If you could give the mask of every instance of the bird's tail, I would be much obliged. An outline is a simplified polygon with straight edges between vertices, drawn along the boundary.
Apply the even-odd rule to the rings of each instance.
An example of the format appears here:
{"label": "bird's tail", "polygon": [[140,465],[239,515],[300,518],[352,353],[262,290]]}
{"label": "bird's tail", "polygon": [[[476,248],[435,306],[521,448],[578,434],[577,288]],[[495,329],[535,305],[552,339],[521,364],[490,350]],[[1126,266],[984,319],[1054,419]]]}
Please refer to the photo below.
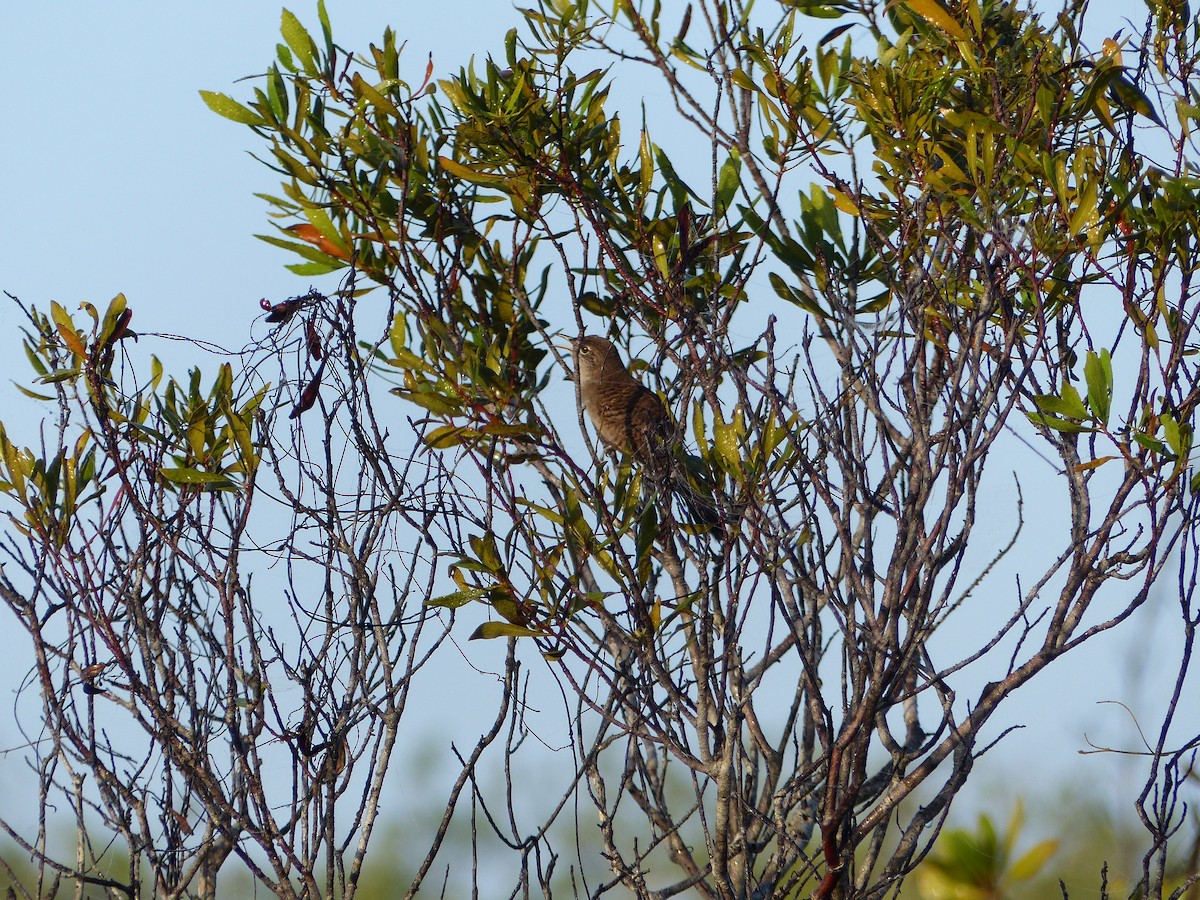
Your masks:
{"label": "bird's tail", "polygon": [[722,504],[722,492],[710,469],[699,457],[685,453],[673,469],[671,480],[672,491],[681,501],[688,515],[689,524],[705,530],[719,538],[724,536],[726,530],[722,506],[729,507],[728,503]]}

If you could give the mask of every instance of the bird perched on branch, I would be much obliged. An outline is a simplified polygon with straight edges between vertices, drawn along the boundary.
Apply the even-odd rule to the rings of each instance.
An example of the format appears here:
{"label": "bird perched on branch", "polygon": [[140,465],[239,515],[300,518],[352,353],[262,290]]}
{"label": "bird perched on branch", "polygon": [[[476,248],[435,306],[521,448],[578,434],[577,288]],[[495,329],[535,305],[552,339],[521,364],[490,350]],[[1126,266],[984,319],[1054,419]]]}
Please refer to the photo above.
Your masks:
{"label": "bird perched on branch", "polygon": [[674,437],[674,426],[664,405],[658,396],[635,380],[622,362],[614,345],[606,339],[595,336],[584,336],[572,340],[582,403],[605,445],[633,457],[643,465],[656,463],[669,450]]}
{"label": "bird perched on branch", "polygon": [[701,460],[677,453],[678,432],[664,404],[657,395],[632,377],[611,341],[597,336],[581,336],[571,341],[576,365],[576,376],[582,404],[605,446],[630,456],[647,470],[659,484],[672,489],[683,498],[696,523],[719,531],[720,514],[713,500],[714,487],[710,483],[698,488],[693,482],[703,477],[699,471]]}

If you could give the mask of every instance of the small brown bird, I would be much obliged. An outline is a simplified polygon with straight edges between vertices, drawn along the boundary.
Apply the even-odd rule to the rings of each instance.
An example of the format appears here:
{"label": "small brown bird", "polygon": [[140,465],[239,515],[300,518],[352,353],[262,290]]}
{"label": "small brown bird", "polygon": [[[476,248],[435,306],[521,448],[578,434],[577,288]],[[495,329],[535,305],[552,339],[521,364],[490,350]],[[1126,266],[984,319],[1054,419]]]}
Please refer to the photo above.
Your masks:
{"label": "small brown bird", "polygon": [[605,445],[632,456],[640,463],[657,467],[669,456],[674,439],[674,426],[664,405],[657,395],[636,381],[622,362],[614,345],[606,339],[595,336],[582,336],[571,341],[576,363],[578,384],[583,405]]}
{"label": "small brown bird", "polygon": [[581,336],[571,341],[576,365],[576,375],[582,404],[605,446],[629,455],[649,471],[660,484],[673,490],[682,498],[696,524],[708,526],[720,534],[718,508],[714,505],[712,485],[698,490],[694,482],[708,480],[701,473],[702,464],[699,459],[675,453],[679,435],[668,411],[658,396],[632,377],[611,341],[597,336]]}

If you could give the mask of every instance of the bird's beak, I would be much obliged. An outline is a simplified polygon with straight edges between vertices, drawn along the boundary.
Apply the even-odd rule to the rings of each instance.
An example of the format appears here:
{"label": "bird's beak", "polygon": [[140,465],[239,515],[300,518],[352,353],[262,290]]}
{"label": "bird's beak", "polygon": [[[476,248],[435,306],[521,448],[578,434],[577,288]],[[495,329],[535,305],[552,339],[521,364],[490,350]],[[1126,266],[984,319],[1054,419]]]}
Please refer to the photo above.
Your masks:
{"label": "bird's beak", "polygon": [[568,354],[568,365],[567,380],[574,381],[575,375],[571,369],[574,363],[575,357],[575,339],[569,339],[565,342],[559,340],[552,342],[552,346]]}

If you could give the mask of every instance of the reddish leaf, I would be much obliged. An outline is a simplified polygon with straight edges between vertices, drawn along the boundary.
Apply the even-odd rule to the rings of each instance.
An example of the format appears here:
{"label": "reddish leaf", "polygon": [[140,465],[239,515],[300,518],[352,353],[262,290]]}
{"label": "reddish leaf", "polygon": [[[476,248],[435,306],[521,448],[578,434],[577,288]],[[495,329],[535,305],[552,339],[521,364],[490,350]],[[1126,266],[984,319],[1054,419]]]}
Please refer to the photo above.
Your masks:
{"label": "reddish leaf", "polygon": [[301,240],[314,245],[322,252],[330,256],[346,261],[350,261],[350,254],[323,234],[313,225],[309,223],[300,223],[288,227],[284,230]]}
{"label": "reddish leaf", "polygon": [[295,407],[289,415],[289,419],[295,419],[311,408],[315,403],[318,395],[324,367],[323,361],[313,377],[303,390],[300,398]]}
{"label": "reddish leaf", "polygon": [[132,310],[126,309],[119,317],[113,331],[110,341],[113,342],[132,336],[137,337],[134,333],[130,331],[128,327],[132,317]]}
{"label": "reddish leaf", "polygon": [[307,323],[306,332],[306,343],[309,354],[316,360],[321,360],[324,354],[322,342],[315,323],[311,320]]}
{"label": "reddish leaf", "polygon": [[414,93],[414,95],[418,95],[422,93],[429,84],[434,70],[434,66],[432,58],[432,52],[429,56],[425,73],[424,80]]}

